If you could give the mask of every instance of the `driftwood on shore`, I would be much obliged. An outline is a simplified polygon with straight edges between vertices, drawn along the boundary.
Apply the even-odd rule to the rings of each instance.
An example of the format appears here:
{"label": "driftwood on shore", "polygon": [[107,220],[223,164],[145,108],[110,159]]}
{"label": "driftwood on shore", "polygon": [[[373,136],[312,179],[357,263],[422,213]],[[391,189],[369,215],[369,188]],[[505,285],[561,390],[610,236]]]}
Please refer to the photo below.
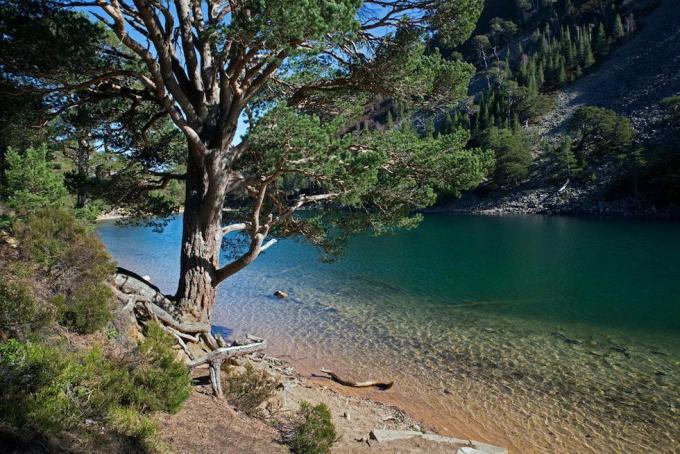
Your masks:
{"label": "driftwood on shore", "polygon": [[[130,315],[132,319],[142,327],[150,321],[158,323],[161,328],[173,336],[188,358],[187,366],[189,370],[208,363],[210,370],[210,379],[214,394],[219,398],[223,398],[220,373],[223,362],[231,358],[266,349],[266,340],[252,336],[246,336],[247,343],[228,345],[221,335],[212,335],[210,324],[205,323],[181,320],[171,314],[171,302],[162,294],[158,288],[139,275],[124,269],[118,268],[115,280],[114,292],[125,305],[122,310]],[[209,353],[197,358],[189,347],[189,343],[200,344],[200,349]]]}
{"label": "driftwood on shore", "polygon": [[320,371],[328,375],[331,380],[344,386],[360,388],[369,387],[376,387],[382,390],[386,390],[391,388],[395,382],[391,381],[379,381],[373,380],[357,382],[346,378],[342,378],[332,371],[324,368]]}

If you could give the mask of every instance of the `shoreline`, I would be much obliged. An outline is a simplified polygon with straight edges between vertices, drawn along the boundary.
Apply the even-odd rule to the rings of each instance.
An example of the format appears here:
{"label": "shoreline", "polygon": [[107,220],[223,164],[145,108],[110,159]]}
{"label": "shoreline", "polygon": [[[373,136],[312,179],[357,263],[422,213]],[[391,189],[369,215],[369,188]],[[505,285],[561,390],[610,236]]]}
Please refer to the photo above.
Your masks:
{"label": "shoreline", "polygon": [[[237,444],[240,453],[289,452],[274,427],[298,410],[300,402],[308,402],[314,405],[324,402],[329,408],[339,437],[331,449],[330,453],[372,453],[385,454],[397,452],[426,452],[434,454],[457,453],[459,448],[466,446],[474,449],[474,454],[508,454],[508,448],[472,439],[445,435],[397,405],[380,401],[369,395],[374,391],[343,386],[327,378],[302,373],[300,369],[289,361],[264,354],[254,354],[240,359],[239,364],[250,363],[257,369],[266,371],[280,385],[277,394],[263,407],[265,419],[248,416],[231,407],[227,400],[218,400],[213,397],[209,386],[201,385],[195,386],[189,399],[176,415],[157,414],[161,436],[168,445],[178,452],[220,452],[228,444]],[[200,415],[201,420],[211,421],[210,437],[196,437],[191,421],[192,417],[187,415]],[[206,371],[199,371],[193,378],[201,381]]]}

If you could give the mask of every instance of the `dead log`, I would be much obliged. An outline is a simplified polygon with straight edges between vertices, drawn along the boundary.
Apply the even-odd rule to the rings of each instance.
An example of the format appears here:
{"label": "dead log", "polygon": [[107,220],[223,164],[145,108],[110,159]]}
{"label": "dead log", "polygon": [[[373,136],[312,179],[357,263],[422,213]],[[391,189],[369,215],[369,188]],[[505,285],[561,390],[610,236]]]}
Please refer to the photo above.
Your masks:
{"label": "dead log", "polygon": [[266,340],[249,336],[247,338],[255,341],[249,344],[218,348],[207,354],[197,359],[191,361],[188,365],[190,369],[200,366],[207,363],[210,368],[210,379],[214,394],[218,398],[223,398],[223,393],[220,376],[222,363],[231,358],[266,349]]}
{"label": "dead log", "polygon": [[327,369],[321,369],[321,371],[329,376],[324,378],[329,378],[334,381],[344,386],[360,388],[369,387],[376,387],[382,390],[386,390],[391,388],[395,382],[391,381],[388,382],[384,381],[379,381],[373,380],[358,382],[344,378],[340,377],[335,373]]}
{"label": "dead log", "polygon": [[266,347],[266,340],[259,339],[259,341],[244,345],[219,348],[203,356],[192,361],[187,365],[191,368],[193,368],[203,364],[217,361],[222,362],[231,357],[238,356],[258,351],[264,350]]}

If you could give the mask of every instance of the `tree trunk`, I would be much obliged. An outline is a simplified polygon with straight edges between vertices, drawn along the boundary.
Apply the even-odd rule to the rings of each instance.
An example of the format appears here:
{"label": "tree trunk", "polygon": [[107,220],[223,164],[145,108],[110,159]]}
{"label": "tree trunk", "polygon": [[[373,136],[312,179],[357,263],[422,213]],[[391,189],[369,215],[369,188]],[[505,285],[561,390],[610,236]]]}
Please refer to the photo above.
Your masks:
{"label": "tree trunk", "polygon": [[203,322],[209,322],[215,299],[216,288],[215,273],[219,266],[219,259],[222,238],[221,223],[222,208],[226,185],[229,180],[227,171],[223,168],[219,154],[198,157],[190,150],[187,165],[186,189],[185,198],[179,284],[175,298],[178,308],[183,319],[191,319]]}

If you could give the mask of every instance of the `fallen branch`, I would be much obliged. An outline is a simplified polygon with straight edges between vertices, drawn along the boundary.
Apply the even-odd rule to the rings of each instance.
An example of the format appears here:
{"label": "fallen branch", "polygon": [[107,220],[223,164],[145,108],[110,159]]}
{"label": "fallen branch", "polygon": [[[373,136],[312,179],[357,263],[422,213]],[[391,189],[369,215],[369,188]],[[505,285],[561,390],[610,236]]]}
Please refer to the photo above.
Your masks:
{"label": "fallen branch", "polygon": [[188,364],[189,368],[194,368],[203,364],[217,361],[222,362],[229,358],[246,354],[266,349],[266,340],[259,339],[259,342],[255,342],[245,345],[219,348],[214,350],[206,355],[203,356],[192,361]]}
{"label": "fallen branch", "polygon": [[329,370],[325,369],[321,369],[320,371],[330,376],[324,378],[329,378],[334,381],[344,386],[361,388],[366,387],[376,387],[382,390],[386,390],[391,388],[394,383],[393,381],[385,382],[372,380],[360,382],[355,381],[340,377],[335,373]]}
{"label": "fallen branch", "polygon": [[210,369],[210,379],[214,394],[218,398],[223,398],[223,393],[220,375],[222,363],[228,359],[238,356],[266,349],[266,340],[247,336],[248,340],[254,340],[254,342],[249,344],[218,348],[203,356],[188,363],[188,367],[192,369],[207,363]]}

